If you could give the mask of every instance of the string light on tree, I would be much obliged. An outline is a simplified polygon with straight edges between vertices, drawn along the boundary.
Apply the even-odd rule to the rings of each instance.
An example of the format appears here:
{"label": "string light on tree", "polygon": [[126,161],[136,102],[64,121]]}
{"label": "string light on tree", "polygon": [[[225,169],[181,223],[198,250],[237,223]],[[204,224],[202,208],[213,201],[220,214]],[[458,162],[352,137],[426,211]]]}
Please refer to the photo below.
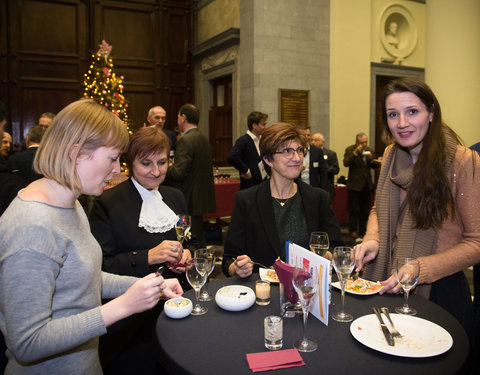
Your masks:
{"label": "string light on tree", "polygon": [[112,48],[104,39],[99,46],[99,50],[90,57],[92,61],[85,76],[84,85],[84,96],[94,99],[98,103],[109,109],[121,119],[125,124],[129,133],[132,133],[130,126],[131,124],[127,114],[128,105],[123,94],[123,76],[117,76],[113,68],[113,62],[110,55]]}

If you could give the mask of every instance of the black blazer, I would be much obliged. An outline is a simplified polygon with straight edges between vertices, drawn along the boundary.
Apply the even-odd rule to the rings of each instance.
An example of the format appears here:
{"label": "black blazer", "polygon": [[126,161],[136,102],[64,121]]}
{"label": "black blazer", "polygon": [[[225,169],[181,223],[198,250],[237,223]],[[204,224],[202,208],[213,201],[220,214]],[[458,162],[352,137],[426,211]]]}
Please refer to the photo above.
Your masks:
{"label": "black blazer", "polygon": [[328,192],[329,192],[329,185],[327,173],[327,165],[324,159],[324,154],[322,149],[315,146],[311,145],[309,149],[310,157],[309,163],[310,185],[314,187],[318,187]]}
{"label": "black blazer", "polygon": [[238,170],[241,174],[246,173],[249,168],[252,175],[252,179],[246,179],[240,176],[240,189],[245,189],[258,184],[262,181],[261,172],[257,165],[261,160],[254,143],[253,139],[248,134],[244,134],[243,136],[239,137],[227,155],[227,161]]}
{"label": "black blazer", "polygon": [[23,151],[17,152],[12,155],[8,158],[8,162],[12,171],[17,173],[29,183],[34,181],[43,177],[42,175],[36,173],[33,168],[33,163],[38,147],[39,146],[33,146]]}
{"label": "black blazer", "polygon": [[329,184],[329,190],[331,197],[332,202],[335,194],[334,189],[334,176],[339,173],[340,170],[338,162],[337,153],[332,150],[323,147],[324,156],[327,167],[327,176]]}
{"label": "black blazer", "polygon": [[[236,193],[234,207],[224,247],[224,254],[222,265],[224,273],[228,276],[228,268],[236,257],[243,254],[248,255],[253,261],[257,261],[267,266],[272,265],[278,257],[283,254],[282,250],[284,246],[280,241],[276,225],[269,181],[267,180],[256,186]],[[321,189],[312,187],[299,180],[298,189],[302,199],[302,204],[306,219],[309,233],[316,231],[324,231],[328,233],[331,245],[342,244],[340,229],[334,212],[330,203],[329,194]],[[308,249],[308,243],[301,243],[297,244]],[[259,267],[255,266],[254,273]]]}
{"label": "black blazer", "polygon": [[[165,240],[177,241],[174,228],[165,233],[149,233],[143,228],[137,226],[143,201],[132,181],[129,179],[106,191],[99,197],[95,201],[89,216],[91,231],[101,246],[103,254],[103,270],[111,273],[141,277],[155,271],[159,265],[148,265],[148,250]],[[181,191],[171,187],[160,185],[159,190],[165,203],[177,214],[188,213],[184,197]],[[175,273],[173,277],[179,277]]]}
{"label": "black blazer", "polygon": [[175,132],[174,132],[170,130],[162,128],[163,132],[166,134],[169,139],[170,143],[170,150],[175,150],[177,139]]}

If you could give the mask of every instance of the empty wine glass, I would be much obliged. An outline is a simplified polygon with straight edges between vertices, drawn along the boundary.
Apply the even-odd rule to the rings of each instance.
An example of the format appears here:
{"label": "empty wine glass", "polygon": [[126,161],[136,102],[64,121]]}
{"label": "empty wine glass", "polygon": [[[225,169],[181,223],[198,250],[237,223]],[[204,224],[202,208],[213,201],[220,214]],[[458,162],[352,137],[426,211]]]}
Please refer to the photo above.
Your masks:
{"label": "empty wine glass", "polygon": [[176,236],[177,234],[177,240],[183,245],[184,238],[189,235],[188,234],[190,230],[191,224],[191,219],[189,215],[185,214],[178,214],[177,217],[178,218],[177,222],[175,226]]}
{"label": "empty wine glass", "polygon": [[325,256],[326,254],[329,249],[330,244],[329,243],[329,238],[327,233],[325,232],[312,232],[310,236],[309,246],[311,251],[318,255],[326,257]]}
{"label": "empty wine glass", "polygon": [[420,265],[418,260],[411,258],[398,258],[394,264],[394,268],[393,272],[398,282],[401,286],[403,290],[404,294],[404,303],[403,307],[398,307],[394,309],[397,313],[409,315],[414,315],[418,312],[416,310],[409,307],[408,302],[409,293],[412,288],[417,284],[419,276],[420,269]]}
{"label": "empty wine glass", "polygon": [[199,301],[208,301],[213,300],[213,296],[209,294],[206,284],[208,283],[208,276],[213,272],[215,265],[215,255],[213,250],[204,248],[199,249],[195,250],[194,254],[194,258],[199,258],[207,260],[207,267],[208,269],[207,274],[206,283],[202,289],[199,299]]}
{"label": "empty wine glass", "polygon": [[344,312],[345,290],[348,279],[355,266],[355,249],[348,247],[335,247],[333,254],[333,265],[339,279],[341,287],[341,311],[336,313],[332,315],[332,319],[341,322],[349,322],[353,320],[352,315]]}
{"label": "empty wine glass", "polygon": [[200,296],[200,291],[206,280],[208,271],[208,264],[206,259],[199,258],[195,258],[187,261],[186,266],[186,276],[189,283],[195,291],[196,299],[196,304],[191,313],[191,315],[201,315],[206,313],[208,309],[199,305],[198,301]]}
{"label": "empty wine glass", "polygon": [[310,303],[317,291],[319,282],[318,269],[312,266],[309,270],[303,269],[303,265],[300,263],[295,266],[292,277],[292,283],[299,297],[301,303],[303,314],[303,336],[302,340],[299,340],[294,343],[295,348],[302,352],[311,352],[316,350],[318,346],[316,342],[306,339],[306,330],[309,310],[310,308]]}

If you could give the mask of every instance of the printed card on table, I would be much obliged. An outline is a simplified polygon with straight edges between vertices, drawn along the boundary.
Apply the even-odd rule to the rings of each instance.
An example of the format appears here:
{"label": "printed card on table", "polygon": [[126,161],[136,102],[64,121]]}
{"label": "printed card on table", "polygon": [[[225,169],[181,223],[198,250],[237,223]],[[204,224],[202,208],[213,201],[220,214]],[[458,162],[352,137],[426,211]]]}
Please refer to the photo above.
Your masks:
{"label": "printed card on table", "polygon": [[300,246],[293,243],[288,243],[286,247],[286,259],[288,264],[294,267],[300,261],[303,263],[304,269],[308,269],[313,266],[317,267],[319,272],[319,284],[317,293],[311,303],[310,313],[312,314],[322,322],[328,326],[329,303],[330,299],[330,292],[329,283],[330,277],[329,273],[331,265],[330,261]]}

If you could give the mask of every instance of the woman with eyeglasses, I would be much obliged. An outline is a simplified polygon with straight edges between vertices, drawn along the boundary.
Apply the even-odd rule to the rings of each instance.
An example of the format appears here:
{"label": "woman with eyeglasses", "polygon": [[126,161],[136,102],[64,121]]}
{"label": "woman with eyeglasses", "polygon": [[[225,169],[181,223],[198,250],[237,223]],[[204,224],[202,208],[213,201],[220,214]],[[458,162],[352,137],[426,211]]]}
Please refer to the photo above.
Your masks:
{"label": "woman with eyeglasses", "polygon": [[224,247],[224,255],[222,265],[225,275],[230,276],[237,275],[244,278],[259,270],[252,262],[257,262],[270,267],[278,257],[285,261],[285,242],[290,241],[308,249],[309,236],[312,231],[327,231],[332,244],[341,243],[340,230],[333,210],[329,202],[329,193],[319,188],[315,188],[297,179],[303,167],[303,158],[306,151],[307,140],[300,129],[288,123],[276,123],[265,130],[260,141],[260,156],[270,169],[270,179],[264,181],[260,184],[238,192],[236,196],[232,216]]}

